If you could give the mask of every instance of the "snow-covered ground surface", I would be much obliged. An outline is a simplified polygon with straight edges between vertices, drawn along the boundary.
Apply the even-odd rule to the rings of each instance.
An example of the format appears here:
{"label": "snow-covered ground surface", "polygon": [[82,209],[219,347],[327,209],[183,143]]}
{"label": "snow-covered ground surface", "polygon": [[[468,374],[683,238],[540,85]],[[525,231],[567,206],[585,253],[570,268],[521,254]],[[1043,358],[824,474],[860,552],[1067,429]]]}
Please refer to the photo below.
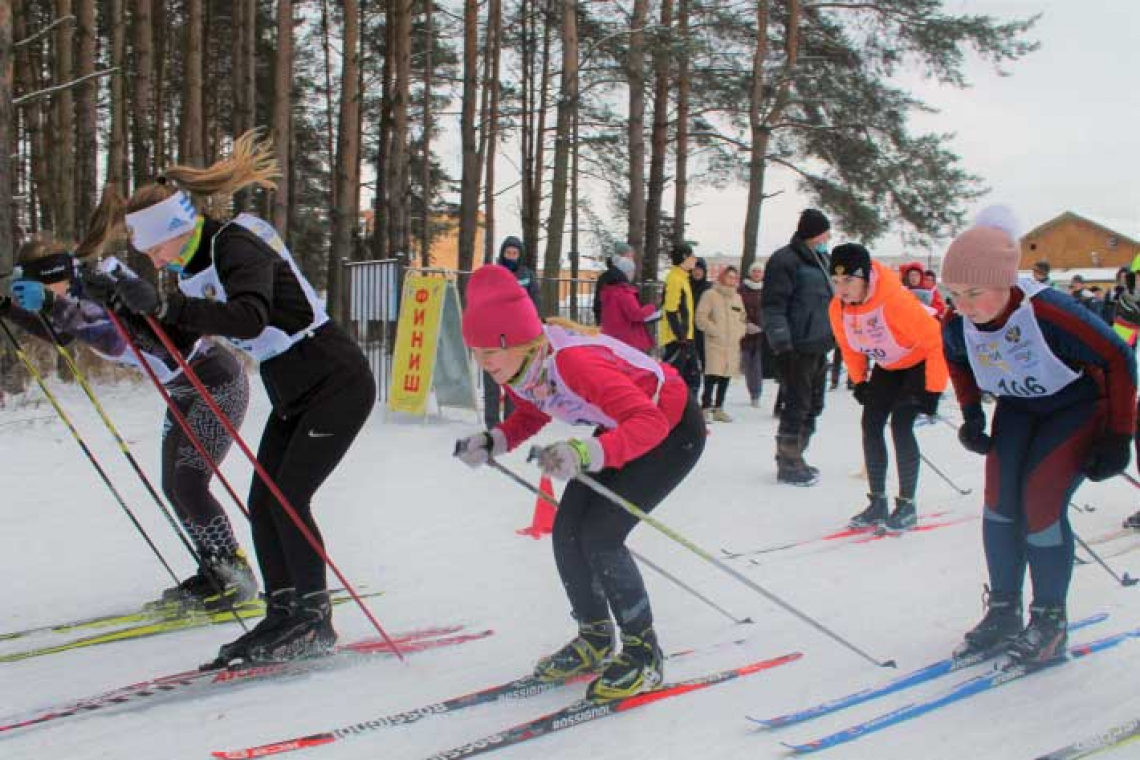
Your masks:
{"label": "snow-covered ground surface", "polygon": [[[331,555],[355,583],[385,592],[371,606],[389,632],[449,623],[496,631],[492,637],[456,648],[416,654],[405,664],[381,657],[316,673],[134,703],[0,736],[0,758],[208,758],[210,751],[243,747],[343,726],[466,693],[528,672],[536,658],[562,644],[574,631],[546,540],[515,535],[530,519],[534,499],[498,472],[469,470],[450,456],[454,438],[475,428],[473,414],[453,411],[424,423],[386,421],[378,409],[346,460],[319,494],[316,509]],[[891,678],[648,527],[636,530],[630,545],[753,625],[735,625],[657,576],[647,573],[661,639],[666,651],[748,636],[746,644],[680,660],[666,670],[674,680],[796,650],[805,656],[797,663],[497,752],[505,758],[644,760],[660,758],[770,758],[784,756],[780,740],[806,740],[944,688],[965,676],[947,677],[918,689],[778,732],[756,732],[743,716],[774,716]],[[133,608],[170,583],[46,404],[0,411],[2,526],[0,530],[0,632]],[[827,545],[770,553],[757,565],[734,559],[733,566],[880,658],[895,658],[904,671],[946,655],[979,616],[984,571],[979,522],[970,518],[951,527],[858,545]],[[706,549],[767,547],[837,528],[864,504],[857,405],[845,391],[833,392],[808,458],[822,469],[822,484],[804,490],[775,484],[770,387],[761,409],[750,409],[738,380],[729,392],[733,424],[714,424],[703,461],[655,515]],[[1140,714],[1140,640],[996,690],[826,753],[836,759],[1029,758]],[[7,717],[197,665],[237,634],[230,624],[0,665],[0,715]],[[558,707],[581,693],[574,687],[513,703],[477,708],[304,751],[296,757],[420,759]],[[971,494],[963,497],[927,469],[920,480],[920,509],[976,518],[981,508],[982,460],[961,450],[952,429],[938,424],[918,430],[924,453]],[[64,388],[61,395],[89,441],[163,551],[187,574],[191,563],[76,389]],[[1140,589],[1122,589],[1095,565],[1076,568],[1070,600],[1070,619],[1105,610],[1111,620],[1073,636],[1079,642],[1140,625]],[[148,386],[125,384],[103,389],[104,400],[148,472],[156,474],[162,402]],[[1075,501],[1096,511],[1072,515],[1077,531],[1091,537],[1117,526],[1140,500],[1126,481],[1082,486]],[[342,605],[335,618],[343,642],[371,635],[361,612]],[[255,447],[268,405],[259,389],[243,432]],[[235,449],[224,468],[244,495],[251,471]],[[1112,559],[1118,571],[1140,575],[1140,549]],[[56,639],[42,638],[0,642],[0,654]],[[516,453],[503,462],[534,482],[535,471]],[[1138,758],[1136,744],[1101,756]],[[229,504],[246,546],[249,531]],[[540,438],[551,441],[561,432],[552,425]]]}

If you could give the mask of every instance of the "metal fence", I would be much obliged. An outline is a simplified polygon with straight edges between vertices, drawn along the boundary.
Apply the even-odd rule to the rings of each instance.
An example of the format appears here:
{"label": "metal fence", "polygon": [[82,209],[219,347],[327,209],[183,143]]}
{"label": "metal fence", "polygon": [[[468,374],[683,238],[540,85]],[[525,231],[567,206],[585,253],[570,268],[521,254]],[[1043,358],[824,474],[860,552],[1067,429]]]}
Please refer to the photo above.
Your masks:
{"label": "metal fence", "polygon": [[[345,281],[349,286],[348,330],[367,356],[377,381],[379,400],[387,400],[403,282],[406,274],[443,276],[456,280],[462,299],[471,271],[413,268],[402,264],[399,258],[358,262],[345,262]],[[595,325],[593,302],[595,282],[593,278],[556,278],[557,308],[546,312],[589,326]],[[646,283],[641,288],[643,302],[659,303],[662,284]],[[541,294],[551,281],[540,277],[538,281]],[[653,322],[650,330],[655,333],[657,323]]]}

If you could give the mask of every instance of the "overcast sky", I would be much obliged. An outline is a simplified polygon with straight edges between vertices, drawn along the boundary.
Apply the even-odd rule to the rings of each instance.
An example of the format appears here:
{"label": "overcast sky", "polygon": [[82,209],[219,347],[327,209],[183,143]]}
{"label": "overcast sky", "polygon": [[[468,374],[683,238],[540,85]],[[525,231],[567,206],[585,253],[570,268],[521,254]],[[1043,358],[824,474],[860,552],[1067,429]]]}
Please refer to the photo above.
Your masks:
{"label": "overcast sky", "polygon": [[[1006,203],[1015,209],[1025,231],[1069,209],[1134,237],[1140,237],[1140,52],[1140,0],[950,0],[946,9],[958,13],[983,13],[1006,19],[1043,14],[1032,34],[1042,44],[1039,50],[1012,66],[1004,78],[973,57],[966,69],[971,88],[962,90],[913,81],[914,92],[940,112],[915,116],[915,131],[956,133],[952,146],[968,171],[982,177],[991,192],[971,209],[971,214],[991,203]],[[739,254],[745,194],[742,188],[701,194],[690,212],[690,236],[701,242],[700,252]],[[759,255],[766,255],[787,241],[805,201],[795,193],[795,179],[786,173],[773,173],[769,188],[788,191],[764,204]],[[872,251],[893,256],[905,252],[897,236],[886,236],[875,243]]]}
{"label": "overcast sky", "polygon": [[[1011,19],[1043,14],[1030,36],[1042,43],[1039,50],[1011,66],[1006,77],[971,55],[965,71],[971,86],[963,90],[935,85],[918,79],[900,81],[938,112],[913,116],[913,132],[955,133],[951,146],[969,172],[981,177],[991,191],[969,210],[971,216],[987,204],[1004,203],[1014,208],[1025,231],[1069,209],[1140,239],[1140,163],[1137,146],[1140,129],[1140,0],[946,0],[946,11]],[[699,243],[699,255],[740,255],[746,195],[744,186],[690,192],[689,238]],[[758,254],[764,256],[786,243],[806,202],[797,192],[795,176],[777,167],[769,168],[765,192],[785,191],[764,203]],[[518,202],[515,192],[500,195],[496,238],[518,233]],[[500,190],[514,181],[517,147],[510,143],[501,149],[496,171]],[[900,237],[892,233],[875,242],[871,251],[881,255],[913,254],[924,258],[928,251],[904,251]],[[445,164],[459,177],[458,118],[447,128]],[[583,254],[597,255],[595,242],[588,234],[582,241]],[[611,210],[600,192],[592,207],[604,216]],[[625,218],[609,222],[610,230],[624,234]],[[940,243],[931,253],[940,255],[945,245]],[[672,210],[672,196],[666,198],[665,208]],[[837,229],[835,243],[846,239]]]}

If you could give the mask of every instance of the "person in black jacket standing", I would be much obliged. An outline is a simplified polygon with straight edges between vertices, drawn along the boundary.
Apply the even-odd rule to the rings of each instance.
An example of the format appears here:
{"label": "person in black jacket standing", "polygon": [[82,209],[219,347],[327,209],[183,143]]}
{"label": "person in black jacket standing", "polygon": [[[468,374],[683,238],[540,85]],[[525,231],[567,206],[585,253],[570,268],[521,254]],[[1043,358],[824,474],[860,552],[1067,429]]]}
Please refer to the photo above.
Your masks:
{"label": "person in black jacket standing", "polygon": [[[519,285],[524,289],[532,302],[538,309],[539,303],[539,284],[532,270],[527,265],[525,259],[525,244],[519,237],[507,236],[500,245],[500,252],[495,263],[511,271]],[[513,412],[513,406],[509,397],[502,393],[500,387],[489,374],[483,372],[484,402],[484,420],[488,430],[492,429]]]}
{"label": "person in black jacket standing", "polygon": [[788,245],[776,251],[767,262],[761,294],[764,333],[776,358],[783,403],[776,439],[777,480],[782,483],[809,487],[818,481],[818,471],[805,462],[803,455],[816,428],[816,420],[823,409],[828,355],[835,345],[828,319],[828,308],[832,293],[829,271],[828,241],[830,236],[830,222],[821,211],[809,208],[802,212],[796,231]]}
{"label": "person in black jacket standing", "polygon": [[[124,206],[104,201],[105,217],[96,219],[89,234],[106,240],[124,220],[134,248],[145,253],[155,265],[177,273],[179,292],[161,293],[144,279],[124,277],[114,281],[114,299],[133,313],[153,316],[161,323],[200,334],[224,336],[258,362],[272,408],[258,450],[257,460],[275,481],[313,537],[322,540],[311,509],[311,497],[340,462],[367,419],[376,399],[376,386],[366,358],[345,331],[331,319],[272,225],[248,213],[223,223],[199,212],[194,200],[229,195],[252,184],[272,188],[277,169],[269,144],[257,144],[253,131],[236,139],[232,156],[204,169],[175,166],[156,182],[137,189]],[[217,663],[277,661],[326,654],[336,642],[323,559],[258,476],[254,477],[248,500],[255,549],[268,599],[266,617],[251,631],[221,648]]]}

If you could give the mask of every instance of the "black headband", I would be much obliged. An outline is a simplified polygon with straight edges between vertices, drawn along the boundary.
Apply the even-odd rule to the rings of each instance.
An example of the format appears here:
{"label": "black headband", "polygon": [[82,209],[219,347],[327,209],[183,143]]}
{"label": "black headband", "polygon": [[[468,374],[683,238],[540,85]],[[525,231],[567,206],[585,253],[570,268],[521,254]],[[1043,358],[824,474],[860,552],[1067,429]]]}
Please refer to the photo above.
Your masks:
{"label": "black headband", "polygon": [[73,280],[75,263],[73,256],[69,253],[64,252],[49,255],[20,265],[23,278],[47,284],[69,281]]}

